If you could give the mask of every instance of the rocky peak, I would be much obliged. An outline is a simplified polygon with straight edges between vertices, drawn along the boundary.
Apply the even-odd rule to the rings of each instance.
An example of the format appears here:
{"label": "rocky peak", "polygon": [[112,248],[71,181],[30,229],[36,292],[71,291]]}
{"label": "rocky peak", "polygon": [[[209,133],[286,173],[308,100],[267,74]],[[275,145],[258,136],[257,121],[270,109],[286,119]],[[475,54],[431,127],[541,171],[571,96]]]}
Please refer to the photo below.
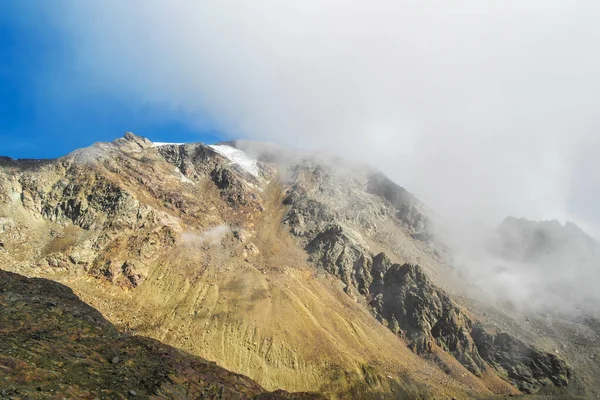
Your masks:
{"label": "rocky peak", "polygon": [[251,213],[260,212],[263,207],[256,187],[233,169],[228,162],[208,147],[201,144],[153,146],[151,140],[129,133],[111,143],[98,143],[88,148],[78,150],[65,157],[40,163],[34,169],[17,161],[0,170],[0,203],[19,206],[35,217],[63,226],[71,225],[82,229],[87,240],[76,245],[67,240],[62,245],[60,238],[55,239],[42,252],[44,260],[39,262],[55,268],[64,268],[74,264],[95,276],[105,278],[114,284],[136,287],[144,281],[148,268],[162,253],[175,245],[187,215],[197,215],[211,205],[209,195],[194,195],[196,185],[212,188],[226,203],[229,209]]}
{"label": "rocky peak", "polygon": [[148,139],[137,135],[131,132],[126,132],[123,137],[116,140],[113,143],[117,145],[122,149],[132,151],[139,151],[151,147],[153,143]]}

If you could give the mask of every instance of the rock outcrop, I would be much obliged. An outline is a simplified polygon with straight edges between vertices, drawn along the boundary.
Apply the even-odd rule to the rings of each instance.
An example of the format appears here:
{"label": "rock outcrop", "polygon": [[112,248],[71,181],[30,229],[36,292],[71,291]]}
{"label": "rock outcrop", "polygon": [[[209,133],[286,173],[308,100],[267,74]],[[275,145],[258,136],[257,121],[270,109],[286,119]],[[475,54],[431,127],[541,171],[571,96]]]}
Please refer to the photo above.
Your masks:
{"label": "rock outcrop", "polygon": [[568,383],[571,371],[564,361],[552,354],[538,350],[505,333],[490,333],[455,304],[445,292],[434,285],[419,266],[408,264],[393,264],[384,253],[373,256],[357,234],[338,225],[333,225],[317,235],[305,246],[311,261],[343,281],[347,286],[346,291],[350,293],[354,287],[369,304],[374,315],[392,331],[407,340],[410,348],[418,354],[428,356],[436,347],[450,354],[476,376],[482,376],[487,367],[491,367],[503,378],[509,381],[525,393],[534,393],[544,386],[565,387]]}
{"label": "rock outcrop", "polygon": [[505,333],[487,332],[481,325],[476,325],[471,333],[481,357],[489,363],[504,377],[513,383],[523,391],[527,393],[535,393],[541,386],[552,386],[563,387],[567,385],[572,374],[570,369],[563,360],[551,353],[541,352]]}
{"label": "rock outcrop", "polygon": [[408,341],[411,349],[417,353],[426,356],[432,353],[435,347],[450,354],[473,374],[480,377],[491,367],[499,375],[525,392],[532,393],[547,385],[564,387],[568,382],[571,372],[565,362],[551,354],[536,349],[505,333],[499,333],[506,341],[492,340],[484,334],[486,330],[452,301],[444,291],[436,287],[416,263],[394,264],[385,253],[372,254],[365,234],[376,237],[380,226],[392,222],[418,242],[436,249],[436,240],[426,207],[407,191],[380,173],[367,169],[359,173],[350,174],[333,163],[315,164],[313,160],[300,160],[291,169],[293,184],[288,187],[283,203],[290,207],[284,219],[291,233],[303,241],[311,262],[316,266],[339,278],[345,285],[345,291],[359,302],[370,308],[375,317],[395,333]]}
{"label": "rock outcrop", "polygon": [[360,243],[361,239],[357,233],[352,234],[338,225],[334,225],[319,233],[306,247],[307,252],[312,256],[309,260],[314,262],[332,274],[340,278],[345,284],[358,288],[359,292],[365,296],[368,292],[368,288],[372,280],[371,273],[372,265],[372,261],[368,255],[368,251],[365,244]]}
{"label": "rock outcrop", "polygon": [[[250,212],[259,212],[264,208],[253,187],[241,175],[229,167],[229,162],[209,147],[201,144],[153,146],[149,140],[128,132],[125,136],[110,143],[99,143],[56,160],[34,163],[27,160],[4,160],[6,173],[0,173],[0,197],[10,199],[11,191],[24,208],[33,214],[61,225],[71,224],[84,230],[78,236],[89,238],[81,243],[57,235],[43,251],[47,265],[58,268],[66,268],[70,265],[77,265],[96,277],[103,277],[116,284],[135,287],[147,277],[147,266],[176,244],[181,225],[171,214],[196,215],[206,212],[207,207],[171,185],[154,185],[155,175],[173,175],[179,185],[211,187],[227,202],[230,208]],[[173,170],[161,170],[165,161]]]}
{"label": "rock outcrop", "polygon": [[441,290],[435,287],[418,266],[406,264],[401,266],[395,263],[385,275],[383,291],[375,296],[377,300],[373,303],[377,313],[383,316],[391,328],[398,327],[400,332],[410,341],[409,346],[418,353],[426,353],[431,351],[434,344],[452,355],[476,376],[481,376],[487,365],[492,366],[502,377],[507,379],[525,393],[534,393],[544,386],[565,387],[568,383],[571,371],[564,361],[553,354],[543,352],[528,345],[504,332],[491,333],[481,324],[472,319]]}

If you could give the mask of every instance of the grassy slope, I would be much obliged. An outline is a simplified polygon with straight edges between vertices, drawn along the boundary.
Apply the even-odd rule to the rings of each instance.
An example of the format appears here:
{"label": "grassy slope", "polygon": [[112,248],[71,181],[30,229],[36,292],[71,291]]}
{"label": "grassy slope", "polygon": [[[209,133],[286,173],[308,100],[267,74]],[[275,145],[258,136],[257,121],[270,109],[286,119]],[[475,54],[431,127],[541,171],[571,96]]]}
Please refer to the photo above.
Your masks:
{"label": "grassy slope", "polygon": [[[202,359],[179,351],[150,338],[121,334],[96,310],[79,300],[68,287],[46,279],[28,278],[0,270],[0,397],[5,398],[45,399],[50,398],[127,398],[136,397],[158,399],[213,398],[246,399],[267,396],[266,391],[247,377],[232,373]],[[319,398],[318,395],[280,393],[269,394],[274,399],[297,398]]]}

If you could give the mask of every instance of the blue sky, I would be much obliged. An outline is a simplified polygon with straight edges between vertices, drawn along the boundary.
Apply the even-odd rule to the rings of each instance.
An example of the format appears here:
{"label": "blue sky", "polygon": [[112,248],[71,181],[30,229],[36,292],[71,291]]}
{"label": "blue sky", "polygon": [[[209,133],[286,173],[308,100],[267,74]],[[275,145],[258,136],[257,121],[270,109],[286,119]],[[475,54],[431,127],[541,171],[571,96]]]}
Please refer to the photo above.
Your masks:
{"label": "blue sky", "polygon": [[[210,128],[199,129],[192,126],[187,115],[179,110],[145,103],[131,97],[115,96],[114,90],[103,90],[96,85],[89,84],[74,62],[76,55],[68,35],[41,14],[34,13],[18,3],[0,0],[0,154],[16,158],[51,158],[63,155],[75,149],[87,146],[97,141],[111,141],[128,130],[156,141],[188,142],[192,141],[215,142],[223,137]],[[35,2],[25,2],[31,5]]]}

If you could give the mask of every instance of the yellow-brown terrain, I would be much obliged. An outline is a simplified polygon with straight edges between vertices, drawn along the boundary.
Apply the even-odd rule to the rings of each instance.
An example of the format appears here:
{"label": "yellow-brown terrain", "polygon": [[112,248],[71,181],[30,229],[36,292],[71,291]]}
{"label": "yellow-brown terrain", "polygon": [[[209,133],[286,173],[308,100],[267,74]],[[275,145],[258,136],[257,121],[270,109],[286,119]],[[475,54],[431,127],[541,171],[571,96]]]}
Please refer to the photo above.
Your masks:
{"label": "yellow-brown terrain", "polygon": [[[445,295],[441,276],[432,273],[445,268],[427,236],[426,210],[417,200],[383,186],[383,192],[359,175],[346,177],[352,185],[330,179],[327,165],[295,155],[284,156],[289,166],[277,159],[277,148],[258,154],[257,174],[216,149],[200,144],[154,146],[152,142],[129,133],[112,143],[102,143],[50,161],[0,160],[0,268],[30,277],[42,277],[64,284],[123,331],[152,338],[251,378],[269,391],[319,392],[330,398],[482,398],[526,392],[561,393],[572,381],[571,367],[549,349],[540,349],[512,337],[490,336],[494,327],[481,327],[476,317]],[[402,263],[420,264],[431,279],[421,277],[422,270],[405,267]],[[514,356],[517,348],[527,348],[527,355]]]}

